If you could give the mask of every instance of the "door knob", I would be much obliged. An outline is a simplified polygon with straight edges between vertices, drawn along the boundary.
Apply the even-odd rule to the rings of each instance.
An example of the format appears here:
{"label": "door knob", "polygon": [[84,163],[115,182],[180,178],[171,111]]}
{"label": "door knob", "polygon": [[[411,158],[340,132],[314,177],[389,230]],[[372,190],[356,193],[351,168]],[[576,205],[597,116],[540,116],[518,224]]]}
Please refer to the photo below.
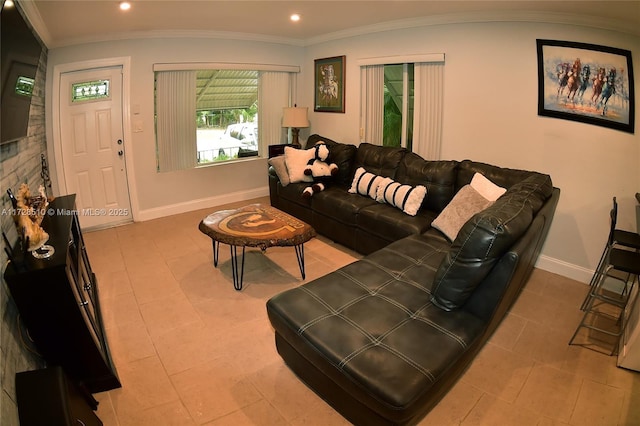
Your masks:
{"label": "door knob", "polygon": [[122,139],[118,139],[117,142],[117,144],[122,145],[123,143]]}
{"label": "door knob", "polygon": [[119,156],[123,156],[123,151],[121,150],[119,150],[118,153]]}

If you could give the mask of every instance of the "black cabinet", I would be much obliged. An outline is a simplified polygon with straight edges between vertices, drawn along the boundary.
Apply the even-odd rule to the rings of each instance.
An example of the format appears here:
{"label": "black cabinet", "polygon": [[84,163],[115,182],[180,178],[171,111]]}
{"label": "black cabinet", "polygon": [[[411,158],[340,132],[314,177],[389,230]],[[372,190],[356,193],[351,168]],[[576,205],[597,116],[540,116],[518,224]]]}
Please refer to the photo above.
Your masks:
{"label": "black cabinet", "polygon": [[16,373],[16,393],[19,416],[20,426],[77,426],[81,425],[88,426],[103,426],[102,422],[94,412],[94,402],[81,392],[74,384],[69,382],[66,376],[60,367],[53,367],[45,369]]}
{"label": "black cabinet", "polygon": [[75,206],[75,194],[55,198],[50,204],[41,226],[50,234],[48,244],[55,248],[55,253],[47,259],[36,259],[29,253],[22,253],[19,246],[13,252],[13,259],[7,267],[4,276],[10,292],[17,306],[19,313],[38,349],[49,364],[61,366],[70,379],[82,388],[92,393],[113,389],[121,386],[111,358],[103,325],[98,296],[98,283],[91,267],[81,231]]}

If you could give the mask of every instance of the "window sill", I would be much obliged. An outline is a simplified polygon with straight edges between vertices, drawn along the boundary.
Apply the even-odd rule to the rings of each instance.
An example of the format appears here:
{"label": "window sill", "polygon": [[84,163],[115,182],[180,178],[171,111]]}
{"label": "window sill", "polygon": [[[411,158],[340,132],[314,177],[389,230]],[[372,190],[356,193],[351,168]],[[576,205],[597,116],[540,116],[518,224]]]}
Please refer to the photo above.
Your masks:
{"label": "window sill", "polygon": [[267,158],[260,156],[254,156],[250,157],[238,158],[226,160],[199,164],[195,166],[196,169],[212,167],[232,164],[249,162],[253,162],[259,160],[266,160]]}

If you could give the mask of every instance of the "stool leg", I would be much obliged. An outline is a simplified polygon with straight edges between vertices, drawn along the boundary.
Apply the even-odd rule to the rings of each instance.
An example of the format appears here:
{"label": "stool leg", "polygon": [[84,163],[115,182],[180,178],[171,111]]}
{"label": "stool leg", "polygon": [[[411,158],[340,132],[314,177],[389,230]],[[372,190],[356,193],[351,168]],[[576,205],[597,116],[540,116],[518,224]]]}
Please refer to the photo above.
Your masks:
{"label": "stool leg", "polygon": [[589,290],[582,303],[580,309],[584,311],[587,309],[587,305],[589,301],[593,294],[593,289],[597,284],[604,274],[603,268],[604,269],[608,263],[609,252],[611,247],[608,244],[603,252],[589,284]]}
{"label": "stool leg", "polygon": [[[620,340],[626,329],[628,313],[632,311],[637,298],[637,292],[634,287],[640,276],[629,275],[624,282],[626,297],[624,293],[621,300],[599,293],[602,289],[606,278],[609,276],[607,272],[603,272],[590,290],[584,310],[584,314],[579,324],[569,342],[570,345],[577,344],[592,349],[588,345],[594,343],[573,343],[582,328],[589,329],[612,337],[615,341],[609,342],[612,346],[609,355],[613,355],[619,350]],[[594,323],[594,317],[606,317],[611,321],[615,321],[616,325],[616,329],[604,329]],[[619,314],[606,313],[596,309],[602,305],[608,305],[620,310]],[[587,320],[591,317],[591,321]]]}

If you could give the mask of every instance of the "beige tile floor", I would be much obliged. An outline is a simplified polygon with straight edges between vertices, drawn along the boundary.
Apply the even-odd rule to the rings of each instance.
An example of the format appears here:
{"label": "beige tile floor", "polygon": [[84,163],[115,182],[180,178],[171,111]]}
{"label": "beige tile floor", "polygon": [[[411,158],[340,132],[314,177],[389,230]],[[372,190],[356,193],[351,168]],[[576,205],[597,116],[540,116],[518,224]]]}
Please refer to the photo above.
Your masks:
{"label": "beige tile floor", "polygon": [[[84,234],[91,262],[98,279],[103,315],[111,350],[123,387],[96,395],[100,402],[98,414],[106,426],[223,425],[342,425],[349,424],[303,384],[286,367],[274,348],[273,332],[266,316],[265,301],[276,293],[302,284],[293,248],[269,248],[265,255],[258,250],[248,250],[245,266],[245,288],[240,292],[233,290],[228,249],[222,245],[219,268],[213,268],[211,240],[198,231],[198,222],[214,208]],[[506,319],[467,371],[437,407],[423,419],[420,425],[640,425],[640,373],[616,368],[616,358],[567,344],[580,318],[579,306],[586,291],[586,285],[537,269]],[[307,282],[361,257],[323,238],[316,238],[305,245]],[[268,199],[251,200],[269,203]]]}

